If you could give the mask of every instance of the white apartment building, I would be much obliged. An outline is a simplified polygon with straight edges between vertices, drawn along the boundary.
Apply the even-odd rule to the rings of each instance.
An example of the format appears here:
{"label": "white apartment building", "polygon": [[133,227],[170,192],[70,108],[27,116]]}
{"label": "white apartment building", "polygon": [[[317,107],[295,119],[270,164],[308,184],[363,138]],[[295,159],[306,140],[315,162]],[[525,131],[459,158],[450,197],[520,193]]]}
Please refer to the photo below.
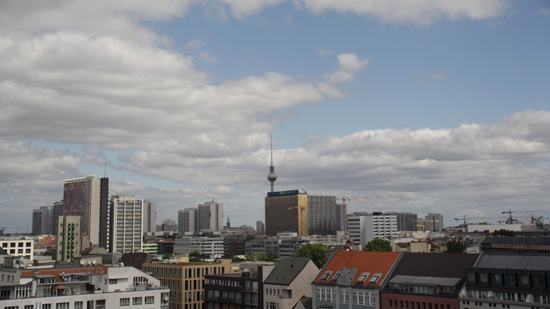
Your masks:
{"label": "white apartment building", "polygon": [[348,231],[349,239],[356,245],[360,246],[361,249],[370,241],[374,239],[389,239],[397,236],[397,216],[394,214],[384,214],[379,212],[375,212],[371,214],[363,212],[355,212],[355,213],[348,215]]}
{"label": "white apartment building", "polygon": [[5,250],[9,255],[16,256],[20,256],[32,261],[34,254],[34,239],[27,237],[0,237],[0,244],[1,248]]}
{"label": "white apartment building", "polygon": [[223,204],[216,202],[213,199],[211,202],[207,202],[198,205],[197,218],[198,232],[218,231],[223,231],[223,221],[224,215],[223,208]]}
{"label": "white apartment building", "polygon": [[112,206],[114,211],[114,215],[111,222],[114,228],[114,233],[113,252],[125,253],[130,252],[142,252],[144,225],[144,199],[136,199],[134,195],[114,195],[112,198]]}
{"label": "white apartment building", "polygon": [[0,308],[40,309],[49,308],[78,309],[89,308],[102,309],[129,306],[133,308],[153,308],[168,309],[169,289],[160,285],[159,280],[133,267],[108,267],[100,265],[100,266],[45,269],[41,270],[20,268],[0,268]]}
{"label": "white apartment building", "polygon": [[202,256],[208,256],[211,258],[220,258],[224,256],[224,242],[222,237],[188,237],[184,236],[184,237],[176,239],[174,245],[174,253],[181,255],[187,255],[192,252],[198,252]]}

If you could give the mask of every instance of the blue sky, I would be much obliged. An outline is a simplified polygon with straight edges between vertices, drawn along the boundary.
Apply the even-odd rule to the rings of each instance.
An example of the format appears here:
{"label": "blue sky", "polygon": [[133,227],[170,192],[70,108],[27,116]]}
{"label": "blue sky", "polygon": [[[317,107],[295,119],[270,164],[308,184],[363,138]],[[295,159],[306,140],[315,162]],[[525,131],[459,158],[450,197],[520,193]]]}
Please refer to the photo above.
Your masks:
{"label": "blue sky", "polygon": [[400,198],[351,200],[350,211],[408,211],[417,213],[442,212],[450,225],[455,217],[493,217],[508,209],[547,209],[549,179],[550,131],[550,40],[550,2],[490,0],[468,2],[415,0],[325,2],[317,0],[189,0],[93,2],[58,0],[54,5],[36,1],[23,4],[16,1],[0,1],[0,160],[0,203],[6,214],[0,225],[30,227],[32,209],[61,200],[63,180],[92,174],[103,176],[106,161],[113,194],[133,194],[158,203],[158,222],[176,216],[178,210],[215,198],[224,205],[233,225],[252,225],[263,218],[263,198],[268,189],[269,135],[273,132],[277,189],[304,189],[311,193],[344,196],[360,196],[386,193]]}

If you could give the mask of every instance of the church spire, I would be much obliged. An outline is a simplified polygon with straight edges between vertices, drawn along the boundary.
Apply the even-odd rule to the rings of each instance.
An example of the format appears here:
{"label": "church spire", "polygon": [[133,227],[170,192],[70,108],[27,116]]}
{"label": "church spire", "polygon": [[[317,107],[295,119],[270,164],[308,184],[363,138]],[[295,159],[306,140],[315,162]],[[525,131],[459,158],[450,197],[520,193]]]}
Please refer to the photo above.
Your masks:
{"label": "church spire", "polygon": [[268,180],[271,184],[271,192],[274,192],[274,182],[276,181],[277,177],[277,176],[274,171],[273,156],[273,148],[272,137],[272,133],[270,134],[271,150],[271,159],[270,172],[267,177]]}

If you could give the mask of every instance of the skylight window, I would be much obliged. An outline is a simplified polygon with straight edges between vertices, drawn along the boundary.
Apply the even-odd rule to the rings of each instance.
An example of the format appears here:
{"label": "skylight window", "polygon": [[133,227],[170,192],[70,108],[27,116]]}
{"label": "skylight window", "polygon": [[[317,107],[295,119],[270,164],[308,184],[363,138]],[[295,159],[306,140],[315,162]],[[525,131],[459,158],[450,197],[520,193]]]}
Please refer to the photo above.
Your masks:
{"label": "skylight window", "polygon": [[357,284],[359,285],[364,283],[369,276],[370,274],[369,272],[365,272],[364,273],[363,272],[357,280],[356,283]]}
{"label": "skylight window", "polygon": [[320,279],[322,281],[323,281],[327,280],[332,273],[332,271],[326,271]]}
{"label": "skylight window", "polygon": [[331,282],[336,282],[340,276],[341,274],[341,272],[339,271],[337,272],[336,273],[333,277],[332,276]]}
{"label": "skylight window", "polygon": [[369,283],[369,284],[373,284],[378,282],[378,281],[382,275],[381,273],[375,273],[372,277]]}

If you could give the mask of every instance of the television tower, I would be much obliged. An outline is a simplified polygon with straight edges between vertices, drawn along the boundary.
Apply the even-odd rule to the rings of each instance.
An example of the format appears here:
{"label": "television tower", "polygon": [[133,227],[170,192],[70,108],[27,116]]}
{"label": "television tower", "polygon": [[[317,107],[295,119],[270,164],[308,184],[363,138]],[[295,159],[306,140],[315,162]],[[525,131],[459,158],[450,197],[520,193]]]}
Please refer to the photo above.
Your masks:
{"label": "television tower", "polygon": [[270,136],[271,146],[271,159],[270,172],[267,177],[268,180],[271,184],[271,192],[274,192],[274,182],[276,181],[277,177],[277,176],[274,171],[273,156],[272,133],[271,132]]}

